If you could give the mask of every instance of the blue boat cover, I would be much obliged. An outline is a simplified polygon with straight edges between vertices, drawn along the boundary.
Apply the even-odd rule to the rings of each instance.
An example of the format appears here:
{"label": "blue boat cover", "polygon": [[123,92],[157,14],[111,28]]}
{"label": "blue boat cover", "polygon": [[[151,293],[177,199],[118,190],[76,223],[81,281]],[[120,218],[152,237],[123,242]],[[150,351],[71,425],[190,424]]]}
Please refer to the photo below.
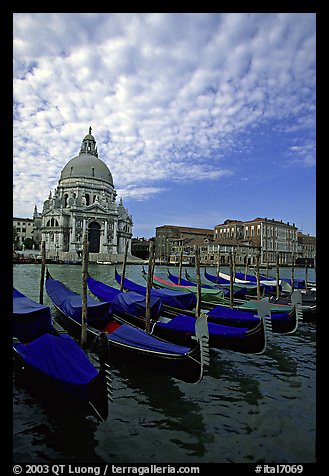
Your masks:
{"label": "blue boat cover", "polygon": [[[197,286],[197,284],[193,282],[183,278],[181,278],[180,281],[180,285],[183,286]],[[178,285],[179,277],[172,274],[168,272],[168,277],[173,283]],[[214,287],[206,284],[201,284],[201,288],[210,289],[214,289]]]}
{"label": "blue boat cover", "polygon": [[[62,311],[65,314],[78,322],[81,322],[82,310],[82,296],[76,293],[57,280],[48,277],[46,280],[46,289],[49,296],[55,305],[59,307]],[[107,322],[109,319],[110,303],[106,302],[100,302],[88,295],[87,298],[87,323],[92,324],[95,322]]]}
{"label": "blue boat cover", "polygon": [[207,272],[205,268],[204,273],[205,278],[214,283],[224,284],[228,284],[230,283],[229,280],[223,278],[219,276],[219,277],[212,275],[208,273]]}
{"label": "blue boat cover", "polygon": [[[186,315],[180,314],[171,319],[169,323],[158,322],[157,326],[169,328],[180,331],[184,332],[188,332],[195,335],[195,326],[196,318]],[[249,330],[248,327],[244,328],[239,328],[208,322],[208,327],[209,335],[219,335],[225,337],[225,336],[244,337],[245,332]]]}
{"label": "blue boat cover", "polygon": [[87,279],[87,284],[90,291],[99,299],[103,301],[112,302],[115,297],[122,292],[120,290],[105,284],[101,282],[96,280],[90,276],[88,276]]}
{"label": "blue boat cover", "polygon": [[[306,284],[304,280],[298,279],[294,279],[294,288],[297,289],[305,289]],[[247,280],[256,282],[256,277],[252,275],[247,274],[246,280],[247,278]],[[292,285],[292,279],[288,278],[281,278],[280,276],[280,280],[284,281],[291,285]],[[236,272],[236,277],[240,279],[245,279],[244,274],[245,273],[240,273]],[[260,279],[263,280],[273,280],[276,278],[270,277],[261,276]]]}
{"label": "blue boat cover", "polygon": [[125,324],[123,324],[107,336],[109,340],[125,344],[134,347],[138,347],[142,349],[148,350],[160,353],[173,354],[185,355],[189,352],[190,348],[170,343],[156,338],[142,330]]}
{"label": "blue boat cover", "polygon": [[[230,320],[238,322],[243,323],[247,326],[254,323],[259,321],[259,318],[255,309],[255,313],[248,311],[244,311],[223,306],[219,305],[208,311],[208,316],[216,319],[216,317],[227,320],[228,324]],[[271,312],[271,320],[278,321],[286,321],[290,319],[290,316],[288,312],[279,313],[275,313]]]}
{"label": "blue boat cover", "polygon": [[228,323],[231,320],[244,323],[247,327],[250,324],[255,324],[255,322],[259,322],[260,318],[258,316],[251,312],[246,311],[242,311],[219,305],[208,311],[208,316],[215,318],[217,317],[223,319],[227,319]]}
{"label": "blue boat cover", "polygon": [[76,342],[69,336],[64,334],[59,336],[49,334],[45,334],[28,344],[15,344],[15,348],[29,366],[50,377],[63,385],[66,390],[76,393],[81,397],[85,387],[98,373],[86,355]]}
{"label": "blue boat cover", "polygon": [[[257,280],[256,276],[248,274],[247,274],[240,272],[236,272],[235,274],[238,279],[244,280],[256,283],[257,281]],[[264,278],[267,279],[271,279],[269,278]]]}
{"label": "blue boat cover", "polygon": [[[89,277],[87,279],[88,286],[91,292],[98,298],[104,301],[111,302],[110,312],[115,314],[126,313],[136,316],[145,317],[146,309],[146,297],[133,291],[123,292],[106,284]],[[150,302],[150,317],[156,319],[160,314],[162,307],[162,303],[161,299],[151,295]]]}
{"label": "blue boat cover", "polygon": [[[124,292],[119,294],[113,299],[112,303],[111,312],[115,314],[116,313],[118,314],[123,312],[134,316],[141,317],[145,317],[146,313],[146,297],[140,294],[136,293],[132,291]],[[151,295],[150,300],[150,317],[155,320],[160,314],[162,307],[162,300]]]}
{"label": "blue boat cover", "polygon": [[[217,276],[211,275],[205,271],[205,278],[212,282],[224,284],[230,284],[230,280],[220,277],[217,278]],[[247,282],[245,283],[239,283],[237,284],[242,284],[248,289],[249,286],[254,286],[256,282],[256,277],[251,275],[247,275]],[[274,285],[264,284],[261,279],[260,282],[260,287],[262,290],[265,286],[266,291],[270,293],[274,293],[276,290],[276,286]],[[236,277],[239,279],[245,280],[244,275],[244,273],[238,273],[240,272],[236,273]],[[262,278],[263,280],[267,278]]]}
{"label": "blue boat cover", "polygon": [[[165,289],[159,289],[151,288],[151,296],[162,299],[163,304],[180,309],[192,309],[195,307],[197,300],[196,295],[193,293],[182,292]],[[146,296],[146,287],[133,282],[126,278],[124,278],[124,288],[138,293]],[[116,272],[115,275],[116,280],[120,285],[121,278]]]}
{"label": "blue boat cover", "polygon": [[[169,343],[156,338],[144,331],[126,324],[123,324],[107,335],[110,341],[116,342],[136,348],[170,354],[177,354],[184,355],[189,352],[189,348]],[[49,295],[53,301],[61,309],[77,321],[81,321],[81,296],[68,288],[61,282],[48,277],[46,281],[46,288]],[[90,310],[93,312],[92,319],[100,320],[100,318],[107,322],[109,321],[109,309],[110,303],[107,302],[101,303],[88,296],[88,318],[90,315]]]}
{"label": "blue boat cover", "polygon": [[50,307],[48,306],[39,304],[26,296],[13,287],[13,336],[23,343],[31,341],[44,334],[52,332],[52,325]]}
{"label": "blue boat cover", "polygon": [[[201,288],[208,289],[218,289],[222,291],[224,295],[224,297],[229,297],[230,295],[230,291],[229,287],[223,287],[227,285],[227,283],[222,283],[221,287],[218,283],[213,285],[201,284]],[[233,287],[233,294],[235,297],[244,296],[248,293],[248,289],[247,288],[237,287]],[[186,286],[197,286],[197,284],[196,283],[186,279],[181,279],[181,285]],[[169,279],[175,284],[178,284],[178,277],[169,273],[168,274]]]}
{"label": "blue boat cover", "polygon": [[291,318],[289,312],[278,313],[274,312],[276,313],[271,313],[271,319],[274,321],[289,321]]}

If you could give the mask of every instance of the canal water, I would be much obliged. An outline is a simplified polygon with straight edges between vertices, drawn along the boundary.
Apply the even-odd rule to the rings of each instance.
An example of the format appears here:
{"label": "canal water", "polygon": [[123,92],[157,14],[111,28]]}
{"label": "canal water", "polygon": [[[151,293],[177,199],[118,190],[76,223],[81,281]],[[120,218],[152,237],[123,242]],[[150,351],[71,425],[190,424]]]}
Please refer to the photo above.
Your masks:
{"label": "canal water", "polygon": [[[187,384],[170,377],[140,368],[111,368],[114,401],[109,403],[109,419],[105,422],[99,422],[94,417],[79,413],[78,408],[66,406],[60,396],[49,399],[46,392],[36,391],[17,375],[13,374],[13,464],[103,463],[160,463],[277,463],[298,464],[315,462],[316,370],[316,323],[301,323],[295,335],[269,334],[267,353],[261,356],[245,355],[230,351],[211,351],[210,365],[202,381],[197,384]],[[34,300],[39,301],[40,265],[13,265],[13,285]],[[81,266],[67,265],[48,265],[53,277],[62,281],[77,292],[81,293]],[[115,285],[113,265],[91,265],[88,270],[92,276],[111,285]],[[140,265],[127,265],[126,277],[145,285]],[[155,267],[155,275],[166,278],[167,267]],[[305,269],[295,269],[295,278],[305,278]],[[309,269],[308,276],[310,281],[314,280],[314,270]],[[282,269],[281,276],[290,276],[290,270]],[[52,307],[46,292],[43,301]],[[207,268],[208,273],[216,274],[216,269]],[[189,273],[194,277],[194,269],[188,268]],[[123,266],[117,265],[120,273]]]}

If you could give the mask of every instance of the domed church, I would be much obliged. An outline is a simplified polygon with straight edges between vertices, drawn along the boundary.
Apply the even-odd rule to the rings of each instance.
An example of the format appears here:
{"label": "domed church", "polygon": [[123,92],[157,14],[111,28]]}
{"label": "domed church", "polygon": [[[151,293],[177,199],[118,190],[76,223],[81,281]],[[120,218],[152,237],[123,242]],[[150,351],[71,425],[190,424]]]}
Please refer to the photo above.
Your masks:
{"label": "domed church", "polygon": [[105,259],[106,255],[124,253],[127,240],[128,244],[128,252],[131,253],[132,224],[132,218],[120,200],[119,205],[116,204],[116,193],[111,172],[105,163],[99,158],[95,139],[90,126],[89,132],[83,139],[79,154],[68,162],[62,170],[57,187],[44,203],[41,215],[42,221],[41,229],[42,239],[46,244],[46,251],[57,255],[61,252],[69,252],[71,258],[80,256],[82,250],[84,233],[88,232],[89,253],[99,253],[99,259]]}

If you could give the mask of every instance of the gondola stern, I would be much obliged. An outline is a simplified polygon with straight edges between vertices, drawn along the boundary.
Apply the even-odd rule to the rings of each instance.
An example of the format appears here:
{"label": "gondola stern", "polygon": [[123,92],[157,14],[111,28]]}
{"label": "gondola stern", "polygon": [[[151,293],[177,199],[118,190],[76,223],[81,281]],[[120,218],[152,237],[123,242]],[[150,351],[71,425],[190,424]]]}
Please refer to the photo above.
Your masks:
{"label": "gondola stern", "polygon": [[199,343],[200,347],[201,363],[202,369],[209,366],[210,362],[209,353],[209,337],[208,320],[206,314],[202,314],[196,319],[195,326],[195,338]]}
{"label": "gondola stern", "polygon": [[263,328],[264,344],[262,349],[255,354],[261,355],[265,353],[267,348],[268,332],[273,332],[269,299],[268,297],[265,297],[255,303],[257,311],[257,315],[260,319],[263,324]]}

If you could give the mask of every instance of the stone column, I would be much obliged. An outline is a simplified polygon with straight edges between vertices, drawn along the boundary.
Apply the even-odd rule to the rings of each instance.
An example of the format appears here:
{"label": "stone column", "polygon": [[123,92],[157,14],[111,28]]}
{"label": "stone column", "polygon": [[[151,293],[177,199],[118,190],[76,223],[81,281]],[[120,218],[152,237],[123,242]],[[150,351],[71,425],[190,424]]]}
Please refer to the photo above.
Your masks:
{"label": "stone column", "polygon": [[106,244],[107,244],[108,230],[108,223],[107,219],[104,219],[104,236],[103,243]]}
{"label": "stone column", "polygon": [[71,242],[75,242],[76,240],[76,220],[75,216],[72,215],[72,227],[71,238]]}
{"label": "stone column", "polygon": [[84,216],[83,221],[83,233],[82,242],[84,238],[83,238],[85,234],[86,230],[86,219]]}
{"label": "stone column", "polygon": [[118,220],[114,220],[113,223],[113,233],[112,246],[112,250],[113,254],[117,254],[119,251],[119,246],[117,235]]}

